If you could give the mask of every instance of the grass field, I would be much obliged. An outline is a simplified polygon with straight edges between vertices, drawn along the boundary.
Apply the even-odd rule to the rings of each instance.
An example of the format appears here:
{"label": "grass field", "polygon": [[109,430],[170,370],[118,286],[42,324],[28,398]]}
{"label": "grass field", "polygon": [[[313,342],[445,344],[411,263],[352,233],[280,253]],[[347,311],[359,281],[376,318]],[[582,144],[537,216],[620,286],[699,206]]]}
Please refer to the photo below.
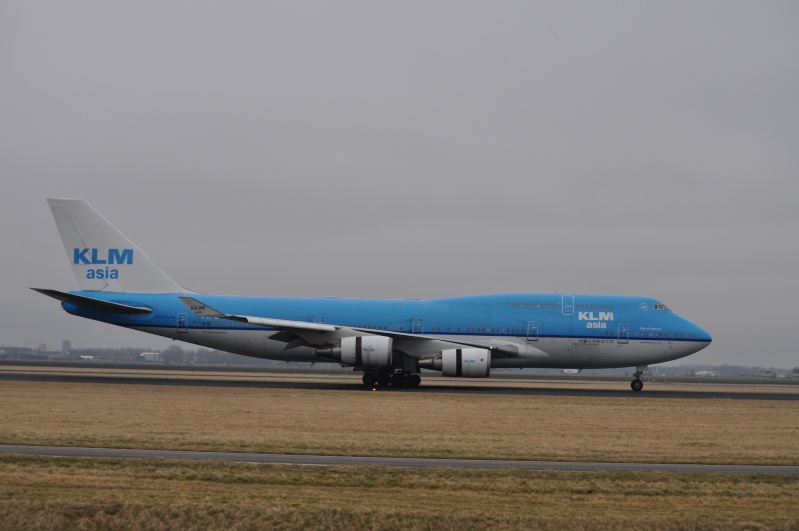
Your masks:
{"label": "grass field", "polygon": [[42,444],[87,446],[409,457],[407,456],[541,460],[717,463],[744,464],[799,464],[799,401],[698,400],[495,395],[441,394],[322,390],[15,382],[3,382],[0,386],[0,441],[7,444]]}
{"label": "grass field", "polygon": [[781,529],[799,527],[799,478],[792,476],[760,476],[693,474],[589,473],[454,470],[450,469],[395,469],[376,467],[309,467],[195,462],[49,458],[0,455],[0,520],[4,529],[491,529]]}
{"label": "grass field", "polygon": [[[682,462],[760,464],[799,464],[799,403],[792,401],[648,399],[396,392],[18,382],[0,381],[0,443],[328,454],[600,461]],[[0,527],[8,529],[346,529],[613,529],[634,527],[652,529],[799,529],[799,477],[704,474],[634,474],[279,466],[196,462],[47,458],[0,455]],[[609,385],[553,382],[544,385]],[[305,377],[280,374],[280,379]]]}

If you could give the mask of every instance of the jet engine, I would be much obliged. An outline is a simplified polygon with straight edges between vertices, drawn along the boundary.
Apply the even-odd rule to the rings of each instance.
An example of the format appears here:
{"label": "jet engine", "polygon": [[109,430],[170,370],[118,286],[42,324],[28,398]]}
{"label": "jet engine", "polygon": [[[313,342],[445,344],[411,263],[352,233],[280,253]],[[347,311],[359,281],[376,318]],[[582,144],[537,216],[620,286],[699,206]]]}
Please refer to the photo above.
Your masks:
{"label": "jet engine", "polygon": [[340,361],[341,365],[371,367],[387,367],[393,365],[393,339],[381,336],[355,336],[341,338],[340,343],[335,347],[324,349],[318,349],[316,353],[319,356]]}
{"label": "jet engine", "polygon": [[429,369],[442,371],[443,376],[466,377],[488,377],[490,373],[491,357],[491,353],[488,349],[472,348],[464,348],[460,349],[447,349],[442,351],[440,355],[420,360],[419,367]]}

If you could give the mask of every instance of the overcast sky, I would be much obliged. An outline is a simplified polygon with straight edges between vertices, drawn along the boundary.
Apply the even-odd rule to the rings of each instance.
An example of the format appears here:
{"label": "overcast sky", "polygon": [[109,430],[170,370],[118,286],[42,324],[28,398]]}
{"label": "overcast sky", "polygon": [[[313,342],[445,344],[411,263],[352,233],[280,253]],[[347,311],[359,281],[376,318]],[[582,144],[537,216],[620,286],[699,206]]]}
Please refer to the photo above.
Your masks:
{"label": "overcast sky", "polygon": [[5,1],[0,3],[0,200],[0,345],[59,347],[66,338],[76,347],[167,347],[166,340],[70,316],[54,301],[26,288],[77,288],[45,197],[84,197],[185,287],[202,292],[258,295],[423,298],[498,292],[618,293],[656,297],[714,335],[712,346],[684,361],[786,367],[799,365],[794,332],[799,294],[799,2],[714,2],[482,2],[425,0],[417,2],[69,2]]}

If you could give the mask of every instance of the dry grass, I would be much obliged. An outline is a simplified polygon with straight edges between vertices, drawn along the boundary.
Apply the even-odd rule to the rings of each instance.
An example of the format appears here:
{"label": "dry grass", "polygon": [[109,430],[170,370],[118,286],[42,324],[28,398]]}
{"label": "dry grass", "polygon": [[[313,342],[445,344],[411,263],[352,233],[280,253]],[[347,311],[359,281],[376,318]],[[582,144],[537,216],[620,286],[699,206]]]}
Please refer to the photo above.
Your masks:
{"label": "dry grass", "polygon": [[[798,464],[799,407],[796,402],[772,401],[586,398],[277,389],[15,382],[1,382],[0,442],[5,443],[365,455],[675,462]],[[799,529],[799,478],[788,476],[586,473],[381,468],[377,467],[311,467],[148,460],[71,459],[0,455],[0,528],[7,529],[445,529],[761,529]]]}
{"label": "dry grass", "polygon": [[3,382],[0,386],[0,443],[325,454],[555,460],[779,464],[799,464],[799,401],[777,401],[654,399],[448,394],[282,389],[232,388],[21,382]]}
{"label": "dry grass", "polygon": [[82,459],[0,456],[0,521],[6,529],[367,529],[609,529],[628,528],[667,529],[725,529],[796,528],[799,524],[799,478],[788,476],[757,476],[696,474],[572,473],[430,469],[390,469],[378,467],[307,467],[199,462]]}

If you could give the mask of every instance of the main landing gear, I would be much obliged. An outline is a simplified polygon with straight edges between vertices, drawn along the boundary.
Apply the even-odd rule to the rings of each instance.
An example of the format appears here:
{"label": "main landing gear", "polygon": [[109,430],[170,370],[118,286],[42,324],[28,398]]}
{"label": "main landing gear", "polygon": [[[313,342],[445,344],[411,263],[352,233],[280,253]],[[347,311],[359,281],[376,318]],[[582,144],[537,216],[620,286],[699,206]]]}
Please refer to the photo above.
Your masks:
{"label": "main landing gear", "polygon": [[634,374],[634,378],[631,384],[631,389],[636,392],[642,391],[643,386],[643,382],[640,378],[644,372],[638,369]]}
{"label": "main landing gear", "polygon": [[389,386],[396,387],[417,387],[421,382],[421,378],[419,374],[402,371],[368,371],[364,373],[362,380],[365,385],[373,388],[377,386],[385,387]]}

